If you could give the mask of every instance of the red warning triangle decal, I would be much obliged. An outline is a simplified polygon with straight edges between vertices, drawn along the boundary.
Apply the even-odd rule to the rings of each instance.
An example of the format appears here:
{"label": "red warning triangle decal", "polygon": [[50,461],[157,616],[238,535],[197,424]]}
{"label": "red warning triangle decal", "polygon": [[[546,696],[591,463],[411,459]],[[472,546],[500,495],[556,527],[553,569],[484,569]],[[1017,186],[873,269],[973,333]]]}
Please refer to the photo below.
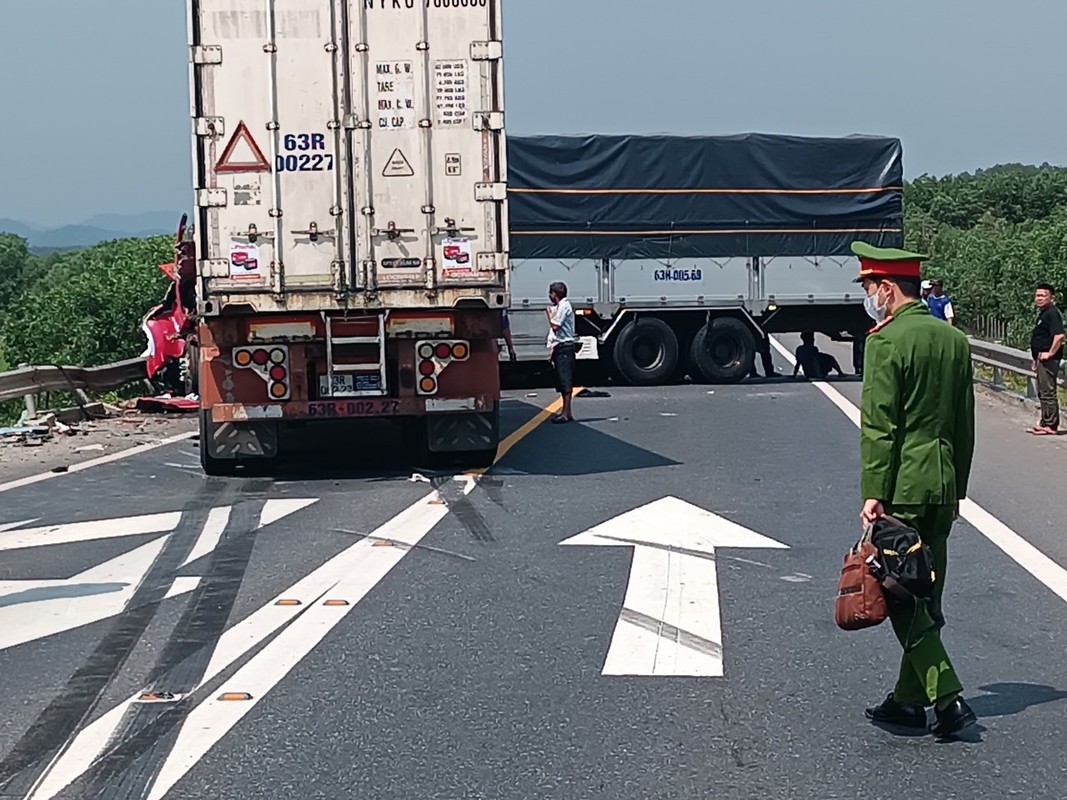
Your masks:
{"label": "red warning triangle decal", "polygon": [[241,120],[214,169],[218,173],[265,172],[270,170],[270,164],[254,140],[250,131],[245,123]]}

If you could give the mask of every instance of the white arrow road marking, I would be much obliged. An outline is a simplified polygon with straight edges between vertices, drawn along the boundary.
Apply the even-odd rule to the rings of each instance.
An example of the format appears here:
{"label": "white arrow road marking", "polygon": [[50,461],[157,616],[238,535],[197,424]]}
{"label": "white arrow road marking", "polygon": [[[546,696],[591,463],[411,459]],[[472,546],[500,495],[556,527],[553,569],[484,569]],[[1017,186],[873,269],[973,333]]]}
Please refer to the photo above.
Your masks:
{"label": "white arrow road marking", "polygon": [[[200,683],[191,692],[213,679],[284,626],[289,626],[246,664],[212,696],[231,691],[249,692],[254,697],[248,701],[218,701],[210,698],[193,710],[183,725],[171,754],[161,767],[150,797],[160,798],[349,613],[378,582],[450,512],[447,505],[432,502],[440,499],[437,491],[427,495],[357,543],[339,553],[240,622],[227,629],[219,639]],[[128,708],[138,699],[136,695],[116,706],[82,730],[27,800],[49,800],[84,773],[103,752],[121,724]],[[332,598],[348,600],[347,606],[311,605]],[[296,599],[301,605],[275,606],[279,599]],[[463,494],[470,494],[476,483],[469,476]],[[381,546],[381,540],[389,540],[397,546]]]}
{"label": "white arrow road marking", "polygon": [[[70,630],[115,616],[123,611],[165,544],[167,536],[161,536],[125,554],[64,580],[0,580],[0,650]],[[7,531],[0,535],[0,551],[173,531],[182,517],[180,513],[164,513]],[[212,508],[185,565],[212,552],[218,544],[231,512],[231,507]],[[314,503],[315,499],[267,500],[264,505],[257,529],[273,523]],[[175,597],[193,590],[200,578],[175,578],[165,597]]]}
{"label": "white arrow road marking", "polygon": [[[972,500],[967,499],[960,502],[960,516],[1003,552],[1063,600],[1067,602],[1067,569],[1049,557],[1004,523]],[[814,382],[814,386],[822,393],[858,427],[862,422],[859,408],[830,384],[823,382]],[[772,335],[770,342],[780,354],[791,364],[795,364],[795,357]]]}
{"label": "white arrow road marking", "polygon": [[715,558],[716,548],[787,549],[783,544],[675,497],[665,497],[612,519],[564,541],[562,545],[597,546],[632,546],[634,551],[624,605],[617,622],[602,673],[606,675],[723,676],[721,620]]}

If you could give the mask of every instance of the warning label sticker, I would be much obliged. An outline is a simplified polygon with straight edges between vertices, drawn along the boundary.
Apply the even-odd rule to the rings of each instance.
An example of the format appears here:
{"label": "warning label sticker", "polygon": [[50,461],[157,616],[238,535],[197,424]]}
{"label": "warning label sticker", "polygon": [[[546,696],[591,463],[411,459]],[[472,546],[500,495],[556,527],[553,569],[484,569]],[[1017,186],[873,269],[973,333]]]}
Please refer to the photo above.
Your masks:
{"label": "warning label sticker", "polygon": [[270,164],[257,144],[245,122],[241,121],[224,149],[215,169],[216,173],[233,173],[266,172],[270,170]]}
{"label": "warning label sticker", "polygon": [[258,246],[253,244],[237,243],[232,243],[230,250],[230,278],[235,280],[254,281],[263,281],[267,276],[266,266],[261,259]]}
{"label": "warning label sticker", "polygon": [[398,148],[393,151],[382,173],[383,177],[413,177],[415,173],[410,163],[400,149]]}
{"label": "warning label sticker", "polygon": [[460,154],[456,153],[449,153],[445,155],[445,172],[446,176],[462,176],[462,158]]}

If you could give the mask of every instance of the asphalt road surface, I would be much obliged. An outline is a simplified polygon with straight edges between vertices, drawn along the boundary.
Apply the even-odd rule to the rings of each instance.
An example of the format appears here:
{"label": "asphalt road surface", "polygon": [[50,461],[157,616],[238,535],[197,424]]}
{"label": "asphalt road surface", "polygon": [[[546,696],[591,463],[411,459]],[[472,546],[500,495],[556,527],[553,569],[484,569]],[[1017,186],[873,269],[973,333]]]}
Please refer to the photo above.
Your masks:
{"label": "asphalt road surface", "polygon": [[608,387],[609,396],[575,399],[576,425],[542,425],[551,393],[518,391],[506,402],[507,450],[486,474],[438,474],[382,456],[391,450],[369,434],[334,437],[332,462],[296,465],[284,474],[208,480],[198,472],[195,442],[186,440],[36,482],[0,488],[0,796],[23,798],[368,798],[454,800],[748,798],[1064,798],[1067,764],[1063,754],[1067,698],[1067,543],[1060,515],[1064,446],[1021,433],[1030,417],[995,400],[980,403],[980,448],[971,500],[950,542],[946,641],[980,722],[965,735],[947,742],[873,727],[862,714],[891,688],[900,653],[888,627],[844,634],[833,623],[833,601],[842,555],[858,534],[858,436],[851,417],[861,384],[848,378],[828,384],[766,379],[735,386]]}

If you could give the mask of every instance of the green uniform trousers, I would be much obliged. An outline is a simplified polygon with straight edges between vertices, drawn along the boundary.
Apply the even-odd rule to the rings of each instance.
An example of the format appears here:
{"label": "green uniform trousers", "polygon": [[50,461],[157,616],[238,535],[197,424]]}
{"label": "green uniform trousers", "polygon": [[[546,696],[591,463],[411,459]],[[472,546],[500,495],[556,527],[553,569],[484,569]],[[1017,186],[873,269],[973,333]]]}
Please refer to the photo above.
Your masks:
{"label": "green uniform trousers", "polygon": [[[930,706],[963,690],[941,639],[939,624],[934,620],[926,603],[908,605],[887,597],[890,621],[903,650],[899,677],[892,696],[898,703]],[[947,562],[947,542],[954,520],[955,506],[934,505],[912,506],[887,506],[885,512],[917,530],[931,553],[935,565],[934,601],[939,616],[945,581]]]}

